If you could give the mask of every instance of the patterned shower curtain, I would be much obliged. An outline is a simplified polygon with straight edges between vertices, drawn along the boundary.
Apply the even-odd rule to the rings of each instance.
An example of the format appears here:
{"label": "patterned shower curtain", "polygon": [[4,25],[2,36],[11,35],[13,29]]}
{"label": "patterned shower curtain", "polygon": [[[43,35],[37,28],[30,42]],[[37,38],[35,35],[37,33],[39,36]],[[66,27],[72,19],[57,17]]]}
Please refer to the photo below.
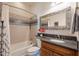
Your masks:
{"label": "patterned shower curtain", "polygon": [[9,28],[9,6],[2,4],[1,9],[2,9],[1,12],[0,27],[0,56],[8,56],[9,54],[9,52],[10,48],[9,50],[10,46],[10,36],[9,31],[10,33]]}
{"label": "patterned shower curtain", "polygon": [[6,27],[4,25],[4,21],[0,21],[0,56],[5,56],[9,55],[9,50],[8,52],[9,48],[8,43],[6,31],[5,33],[4,31]]}

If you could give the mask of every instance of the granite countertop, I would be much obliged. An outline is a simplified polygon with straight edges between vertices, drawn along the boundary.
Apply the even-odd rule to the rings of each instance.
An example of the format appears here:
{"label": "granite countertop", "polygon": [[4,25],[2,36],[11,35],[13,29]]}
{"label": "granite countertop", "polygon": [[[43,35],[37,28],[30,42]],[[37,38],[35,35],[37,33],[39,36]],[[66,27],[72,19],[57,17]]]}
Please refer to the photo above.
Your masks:
{"label": "granite countertop", "polygon": [[46,42],[54,44],[65,47],[71,49],[78,50],[79,52],[79,49],[77,47],[77,41],[70,40],[66,40],[58,39],[47,37],[42,37],[41,39],[42,41],[46,41]]}

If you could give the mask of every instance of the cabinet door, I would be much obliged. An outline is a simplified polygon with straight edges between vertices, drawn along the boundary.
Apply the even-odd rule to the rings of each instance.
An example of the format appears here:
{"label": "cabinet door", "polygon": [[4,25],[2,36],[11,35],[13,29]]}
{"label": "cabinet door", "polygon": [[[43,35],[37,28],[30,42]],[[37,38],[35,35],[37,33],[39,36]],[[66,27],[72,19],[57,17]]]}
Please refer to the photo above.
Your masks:
{"label": "cabinet door", "polygon": [[[64,47],[53,44],[52,44],[42,41],[42,47],[47,49],[56,53],[55,55],[60,54],[58,55],[67,56],[75,56],[76,55],[76,51],[74,50],[69,49]],[[53,54],[52,53],[52,55],[53,55]]]}
{"label": "cabinet door", "polygon": [[63,56],[57,53],[53,52],[52,52],[52,54],[50,55],[55,56]]}
{"label": "cabinet door", "polygon": [[51,56],[51,51],[48,50],[44,48],[41,48],[41,56]]}

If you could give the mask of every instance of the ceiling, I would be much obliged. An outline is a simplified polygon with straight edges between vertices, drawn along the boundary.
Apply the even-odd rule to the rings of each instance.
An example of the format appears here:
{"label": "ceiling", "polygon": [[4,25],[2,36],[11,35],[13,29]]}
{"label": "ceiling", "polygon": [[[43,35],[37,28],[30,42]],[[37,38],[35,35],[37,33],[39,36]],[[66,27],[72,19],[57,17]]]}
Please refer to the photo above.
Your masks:
{"label": "ceiling", "polygon": [[[16,20],[26,21],[28,24],[29,22],[35,22],[38,21],[36,20],[36,16],[34,14],[31,13],[30,14],[31,10],[34,10],[35,9],[35,6],[38,7],[40,6],[40,9],[41,7],[44,7],[51,3],[51,2],[18,2],[18,3],[8,3],[10,5],[11,4],[12,6],[15,6],[15,7],[10,7],[10,20],[13,20],[16,21]],[[15,7],[19,7],[19,8],[15,8]],[[22,8],[26,8],[26,10]],[[31,18],[33,18],[32,20]],[[30,10],[28,11],[28,10]],[[12,4],[13,4],[13,5]],[[19,9],[20,8],[20,9]],[[39,10],[38,11],[39,11]],[[30,12],[29,11],[30,11]]]}
{"label": "ceiling", "polygon": [[[38,12],[40,13],[44,11],[44,9],[48,9],[52,3],[54,5],[57,3],[55,2],[7,2],[6,5],[7,3],[10,7],[10,19],[12,20],[16,20],[14,21],[19,20],[28,22],[32,22],[37,21],[35,17],[36,17],[34,13],[39,13]],[[33,18],[35,19],[30,19]],[[37,9],[37,12],[36,11]],[[33,13],[32,14],[32,12],[33,12]]]}

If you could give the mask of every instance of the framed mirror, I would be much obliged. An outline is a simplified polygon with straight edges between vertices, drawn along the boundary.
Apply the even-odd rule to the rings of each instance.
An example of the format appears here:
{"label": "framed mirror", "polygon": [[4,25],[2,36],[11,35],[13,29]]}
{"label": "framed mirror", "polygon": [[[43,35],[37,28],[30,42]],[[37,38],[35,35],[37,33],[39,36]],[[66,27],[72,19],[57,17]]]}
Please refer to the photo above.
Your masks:
{"label": "framed mirror", "polygon": [[71,8],[69,7],[65,9],[60,11],[55,12],[48,14],[45,15],[41,17],[41,27],[46,29],[50,29],[61,30],[69,30],[71,26]]}

